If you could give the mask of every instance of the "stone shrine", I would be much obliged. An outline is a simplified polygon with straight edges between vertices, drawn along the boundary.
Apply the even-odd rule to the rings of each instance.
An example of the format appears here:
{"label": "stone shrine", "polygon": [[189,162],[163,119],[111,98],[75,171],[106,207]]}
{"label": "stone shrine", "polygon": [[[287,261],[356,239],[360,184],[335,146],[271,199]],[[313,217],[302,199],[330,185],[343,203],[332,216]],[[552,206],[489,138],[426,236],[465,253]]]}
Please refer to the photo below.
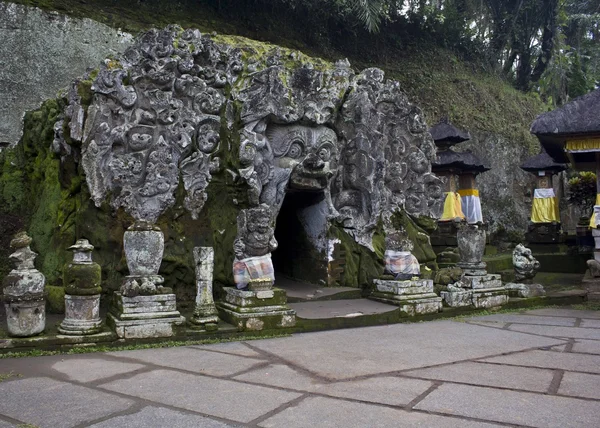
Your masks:
{"label": "stone shrine", "polygon": [[558,199],[555,194],[553,187],[553,176],[566,169],[564,164],[557,163],[544,151],[539,154],[528,159],[519,168],[536,175],[536,187],[534,190],[532,208],[526,239],[529,244],[555,244],[560,242],[561,223],[559,209]]}
{"label": "stone shrine", "polygon": [[536,135],[544,149],[555,162],[562,163],[569,163],[576,169],[580,171],[596,171],[597,183],[597,198],[590,224],[595,242],[594,258],[588,261],[589,269],[583,281],[583,285],[588,291],[588,299],[600,300],[600,245],[600,182],[600,116],[598,112],[600,108],[600,90],[597,89],[566,104],[552,111],[539,115],[531,125],[531,133]]}
{"label": "stone shrine", "polygon": [[101,278],[101,266],[92,261],[92,252],[94,248],[87,239],[79,239],[74,246],[69,247],[73,252],[73,261],[65,267],[63,280],[65,291],[65,318],[59,328],[60,333],[68,335],[88,335],[100,332],[102,323],[100,316]]}
{"label": "stone shrine", "polygon": [[[277,274],[327,284],[360,280],[363,287],[380,274],[381,253],[374,243],[374,236],[381,237],[380,219],[403,212],[416,222],[420,217],[438,218],[443,206],[442,181],[430,172],[436,150],[419,109],[410,103],[396,82],[385,80],[382,70],[371,68],[356,74],[345,60],[332,64],[278,48],[259,52],[248,39],[210,36],[173,26],[145,33],[119,58],[108,60],[82,80],[73,83],[61,121],[57,122],[53,148],[63,163],[80,164],[93,202],[98,208],[108,203],[114,210],[132,218],[133,225],[123,235],[128,271],[118,294],[116,307],[123,308],[142,304],[174,306],[174,295],[167,289],[181,287],[158,274],[165,243],[159,228],[171,229],[183,221],[190,241],[211,243],[215,251],[215,279],[225,291],[227,305],[238,305],[234,313],[248,303],[264,305],[249,287],[276,280]],[[333,253],[360,253],[362,270],[371,277],[360,278],[364,273],[343,272],[343,277],[332,278]],[[285,306],[284,292],[274,288],[266,306]],[[176,241],[172,243],[180,254],[192,252]],[[114,320],[120,319],[119,311],[110,311]],[[165,216],[177,216],[168,223]]]}
{"label": "stone shrine", "polygon": [[20,232],[11,240],[10,247],[15,251],[9,256],[14,267],[4,279],[2,286],[2,298],[5,308],[7,320],[8,335],[18,337],[26,337],[35,335],[44,331],[46,319],[45,298],[44,294],[45,276],[35,268],[34,263],[37,254],[30,249],[32,239],[24,232]]}

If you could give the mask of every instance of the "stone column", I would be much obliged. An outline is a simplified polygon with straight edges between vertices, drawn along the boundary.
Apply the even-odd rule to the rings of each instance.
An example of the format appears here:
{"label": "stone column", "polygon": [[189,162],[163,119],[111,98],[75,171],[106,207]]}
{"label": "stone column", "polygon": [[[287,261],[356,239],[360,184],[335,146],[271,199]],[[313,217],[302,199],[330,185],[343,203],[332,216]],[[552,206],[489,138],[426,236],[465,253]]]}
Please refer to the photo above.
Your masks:
{"label": "stone column", "polygon": [[102,322],[99,313],[101,286],[101,266],[92,260],[92,252],[94,248],[87,239],[81,239],[68,249],[73,250],[73,261],[65,266],[63,277],[65,292],[65,318],[58,329],[61,333],[67,335],[88,335],[98,333],[101,329]]}
{"label": "stone column", "polygon": [[204,330],[211,331],[218,329],[218,320],[217,311],[213,297],[213,280],[214,258],[214,251],[212,247],[195,247],[193,251],[194,258],[196,265],[196,286],[197,292],[196,297],[194,314],[190,320],[190,323]]}
{"label": "stone column", "polygon": [[15,267],[5,278],[3,282],[2,299],[4,301],[7,320],[8,335],[18,337],[26,337],[35,335],[44,331],[46,318],[44,293],[45,277],[33,266],[37,254],[30,249],[32,239],[24,231],[14,236],[9,246],[15,250],[9,257]]}

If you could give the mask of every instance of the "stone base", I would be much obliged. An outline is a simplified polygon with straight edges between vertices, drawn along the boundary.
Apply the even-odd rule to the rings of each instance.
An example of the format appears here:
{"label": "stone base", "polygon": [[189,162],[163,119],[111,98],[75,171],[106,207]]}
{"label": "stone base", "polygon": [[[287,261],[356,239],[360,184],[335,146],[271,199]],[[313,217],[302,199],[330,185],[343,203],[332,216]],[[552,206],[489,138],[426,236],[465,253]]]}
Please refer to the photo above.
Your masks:
{"label": "stone base", "polygon": [[462,291],[441,291],[440,294],[444,304],[450,307],[463,307],[472,305],[472,290],[466,290]]}
{"label": "stone base", "polygon": [[510,297],[514,297],[525,298],[534,297],[545,296],[546,292],[541,284],[535,284],[513,283],[508,283],[504,285],[508,292]]}
{"label": "stone base", "polygon": [[68,335],[74,335],[78,336],[95,334],[101,331],[102,322],[100,318],[99,310],[100,300],[100,294],[87,296],[80,296],[65,294],[65,318],[58,329],[61,334]]}
{"label": "stone base", "polygon": [[44,297],[40,297],[30,300],[26,300],[10,302],[5,303],[5,309],[7,320],[8,335],[15,337],[27,337],[36,335],[44,331],[46,319],[45,302]]}
{"label": "stone base", "polygon": [[373,281],[377,288],[370,296],[371,299],[394,305],[399,306],[401,312],[409,316],[413,316],[439,312],[442,310],[442,299],[433,292],[433,281],[424,279],[399,281],[393,280],[383,280],[377,279]]}
{"label": "stone base", "polygon": [[476,308],[487,308],[498,307],[508,303],[509,299],[507,290],[502,287],[495,289],[489,289],[473,290],[472,305]]}
{"label": "stone base", "polygon": [[470,276],[464,275],[457,283],[449,285],[449,291],[442,291],[441,294],[445,304],[451,307],[457,307],[472,306],[476,308],[489,308],[503,305],[508,302],[508,292],[502,285],[501,279],[500,275],[491,274],[480,276]]}
{"label": "stone base", "polygon": [[525,234],[525,239],[527,243],[540,244],[558,244],[561,240],[561,223],[529,223],[528,230]]}
{"label": "stone base", "polygon": [[229,287],[225,287],[225,301],[216,303],[220,318],[229,323],[237,327],[238,331],[258,331],[266,329],[286,328],[295,326],[296,320],[296,313],[286,305],[287,301],[285,290],[274,288],[272,290],[254,291],[244,291]]}
{"label": "stone base", "polygon": [[162,294],[147,296],[126,297],[116,292],[113,299],[113,303],[107,318],[107,323],[116,331],[118,338],[138,338],[170,337],[175,335],[176,327],[183,325],[185,320],[176,309],[176,300],[174,294]]}

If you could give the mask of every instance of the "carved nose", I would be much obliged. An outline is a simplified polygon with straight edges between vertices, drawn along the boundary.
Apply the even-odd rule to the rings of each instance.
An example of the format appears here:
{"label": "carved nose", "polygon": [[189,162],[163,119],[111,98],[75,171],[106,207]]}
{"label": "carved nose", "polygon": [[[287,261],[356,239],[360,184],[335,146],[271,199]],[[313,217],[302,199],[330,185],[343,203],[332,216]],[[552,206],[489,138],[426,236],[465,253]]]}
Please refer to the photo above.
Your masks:
{"label": "carved nose", "polygon": [[325,163],[321,158],[314,154],[310,154],[303,162],[304,166],[314,170],[317,169],[323,169],[325,165]]}

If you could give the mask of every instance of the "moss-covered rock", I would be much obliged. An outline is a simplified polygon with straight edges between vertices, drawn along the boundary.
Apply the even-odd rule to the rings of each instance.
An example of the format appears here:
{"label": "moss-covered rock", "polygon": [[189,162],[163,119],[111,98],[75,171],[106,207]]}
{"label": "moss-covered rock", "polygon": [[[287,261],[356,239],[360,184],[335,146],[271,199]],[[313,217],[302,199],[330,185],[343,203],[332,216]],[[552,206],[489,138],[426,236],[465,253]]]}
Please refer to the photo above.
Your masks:
{"label": "moss-covered rock", "polygon": [[60,286],[52,286],[46,285],[45,290],[47,294],[46,297],[46,308],[49,313],[58,314],[65,314],[65,289]]}

